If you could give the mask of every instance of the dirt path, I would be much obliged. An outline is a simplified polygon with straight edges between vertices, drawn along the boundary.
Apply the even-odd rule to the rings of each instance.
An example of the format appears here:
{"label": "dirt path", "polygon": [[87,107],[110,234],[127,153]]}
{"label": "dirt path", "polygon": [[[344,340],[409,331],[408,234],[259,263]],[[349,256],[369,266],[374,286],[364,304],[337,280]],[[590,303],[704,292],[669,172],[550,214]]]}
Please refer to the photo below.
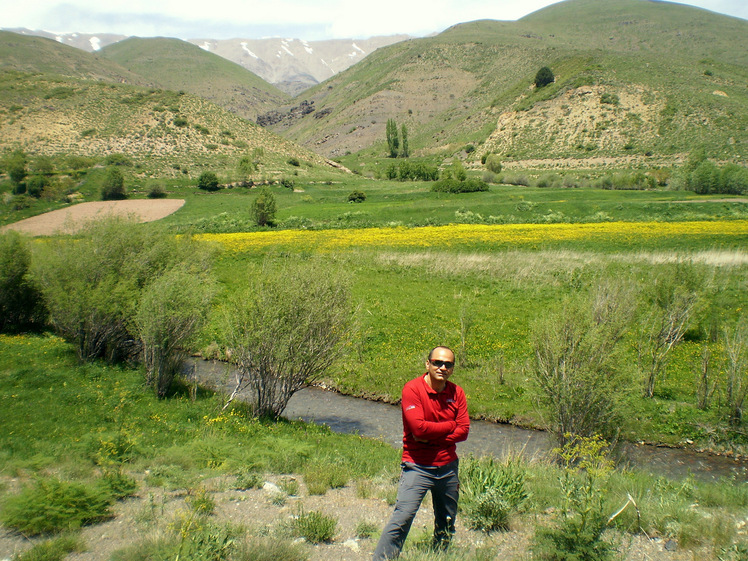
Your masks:
{"label": "dirt path", "polygon": [[89,202],[78,204],[32,217],[1,227],[0,232],[11,230],[34,236],[52,235],[59,233],[73,233],[80,229],[87,221],[112,215],[123,216],[133,216],[140,222],[149,222],[161,219],[175,212],[184,205],[185,199],[140,199],[136,200]]}

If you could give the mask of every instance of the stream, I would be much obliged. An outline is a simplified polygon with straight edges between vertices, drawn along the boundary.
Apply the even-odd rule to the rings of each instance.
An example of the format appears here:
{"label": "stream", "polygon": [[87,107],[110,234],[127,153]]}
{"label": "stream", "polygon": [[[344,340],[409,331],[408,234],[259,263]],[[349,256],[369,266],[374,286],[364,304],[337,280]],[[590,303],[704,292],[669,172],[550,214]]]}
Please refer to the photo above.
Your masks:
{"label": "stream", "polygon": [[[402,446],[402,420],[399,406],[348,396],[318,388],[310,387],[299,391],[292,396],[282,415],[288,419],[326,425],[333,431],[379,439],[397,448]],[[700,480],[715,480],[725,477],[732,477],[739,482],[748,482],[748,459],[740,460],[687,450],[642,444],[622,443],[623,464],[638,469],[673,479],[681,479],[691,475]],[[520,455],[527,460],[547,456],[553,445],[551,436],[546,432],[486,421],[471,420],[469,440],[458,444],[458,454],[491,455],[500,458],[510,455]],[[193,359],[190,366],[200,384],[225,393],[231,392],[233,379],[225,363]]]}

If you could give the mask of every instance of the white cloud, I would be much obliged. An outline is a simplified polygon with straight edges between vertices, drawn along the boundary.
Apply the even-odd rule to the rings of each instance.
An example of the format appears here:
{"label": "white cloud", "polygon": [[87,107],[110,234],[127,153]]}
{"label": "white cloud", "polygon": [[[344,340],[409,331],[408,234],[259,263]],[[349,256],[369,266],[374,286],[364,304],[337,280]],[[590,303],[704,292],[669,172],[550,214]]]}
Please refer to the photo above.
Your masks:
{"label": "white cloud", "polygon": [[[481,19],[514,20],[555,2],[551,0],[423,0],[315,0],[274,0],[213,0],[209,2],[186,2],[179,0],[73,0],[64,1],[41,0],[34,2],[6,2],[1,23],[2,27],[25,27],[56,32],[118,33],[128,35],[153,36],[161,35],[188,38],[221,38],[236,37],[257,38],[265,36],[290,36],[313,40],[328,38],[355,38],[404,33],[419,36],[441,31],[454,24]],[[687,4],[748,19],[748,3],[743,0],[688,0]]]}

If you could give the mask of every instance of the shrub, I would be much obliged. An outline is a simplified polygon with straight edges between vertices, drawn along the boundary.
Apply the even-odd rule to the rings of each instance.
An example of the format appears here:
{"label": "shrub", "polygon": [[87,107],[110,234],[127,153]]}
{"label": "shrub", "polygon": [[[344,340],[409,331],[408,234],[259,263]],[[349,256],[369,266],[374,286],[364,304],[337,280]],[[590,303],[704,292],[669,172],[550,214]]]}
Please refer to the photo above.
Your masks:
{"label": "shrub", "polygon": [[220,188],[218,179],[217,175],[213,172],[206,171],[199,176],[197,186],[199,189],[211,192],[216,191]]}
{"label": "shrub", "polygon": [[459,181],[455,179],[441,179],[433,184],[431,190],[433,192],[462,193],[476,192],[489,191],[489,185],[480,179],[471,178],[464,181]]}
{"label": "shrub", "polygon": [[185,127],[189,124],[187,119],[182,117],[175,117],[173,120],[173,124],[177,127]]}
{"label": "shrub", "polygon": [[12,561],[62,561],[71,553],[85,551],[85,545],[79,536],[72,534],[63,535],[37,543],[30,549],[21,554],[14,556]]}
{"label": "shrub", "polygon": [[280,180],[280,184],[284,187],[290,190],[293,190],[295,186],[295,182],[293,179],[287,178],[283,178]]}
{"label": "shrub", "polygon": [[487,532],[508,529],[509,516],[512,512],[520,510],[528,499],[528,494],[525,484],[525,470],[518,461],[509,460],[501,464],[491,457],[477,459],[471,456],[461,464],[460,471],[462,505],[469,527]]}
{"label": "shrub", "polygon": [[131,220],[112,217],[89,223],[74,239],[58,238],[39,248],[39,259],[35,259],[32,265],[33,274],[48,305],[51,325],[58,334],[74,345],[81,361],[100,357],[110,361],[134,359],[140,354],[139,340],[133,321],[143,290],[167,271],[189,264],[196,272],[204,270],[209,257],[202,245],[198,246],[187,236],[178,238],[163,234],[155,227],[145,228]]}
{"label": "shrub", "polygon": [[29,177],[26,183],[26,191],[29,196],[36,198],[40,198],[45,187],[49,184],[49,180],[46,176],[42,175],[34,175]]}
{"label": "shrub", "polygon": [[[120,153],[115,153],[109,155],[105,158],[104,163],[109,166],[132,166],[132,161],[130,157],[124,154]],[[90,167],[89,165],[85,167]]]}
{"label": "shrub", "polygon": [[360,203],[366,201],[366,193],[357,190],[350,193],[347,198],[348,202],[356,203]]}
{"label": "shrub", "polygon": [[617,357],[620,342],[629,324],[633,308],[632,293],[617,286],[602,284],[587,298],[567,298],[559,309],[546,314],[535,321],[531,330],[534,361],[531,374],[538,391],[537,398],[547,411],[549,428],[562,445],[567,439],[569,434],[589,437],[598,433],[607,438],[614,438],[620,426],[620,405],[625,386]]}
{"label": "shrub", "polygon": [[295,167],[299,167],[300,166],[300,162],[298,158],[294,157],[290,157],[287,161],[288,164]]}
{"label": "shrub", "polygon": [[250,210],[251,217],[258,226],[264,226],[273,225],[277,209],[275,197],[269,189],[261,188],[257,196],[252,203]]}
{"label": "shrub", "polygon": [[73,529],[92,522],[97,522],[110,517],[109,506],[112,498],[100,489],[79,483],[67,482],[52,478],[40,478],[32,485],[25,488],[18,494],[4,499],[0,520],[4,525],[30,536]]}
{"label": "shrub", "polygon": [[534,83],[537,88],[541,88],[547,86],[555,81],[555,77],[552,71],[549,67],[545,66],[539,69],[535,76]]}
{"label": "shrub", "polygon": [[150,199],[159,199],[166,198],[167,194],[163,187],[159,184],[151,186],[146,196]]}
{"label": "shrub", "polygon": [[601,95],[600,100],[600,104],[605,104],[618,105],[620,101],[618,95],[606,92]]}
{"label": "shrub", "polygon": [[15,194],[20,194],[25,192],[25,185],[21,191],[20,188],[28,172],[27,167],[28,160],[26,154],[20,150],[16,150],[4,158],[3,162],[3,167],[8,175],[12,185]]}
{"label": "shrub", "polygon": [[497,174],[501,173],[502,169],[502,164],[500,159],[497,154],[491,154],[486,157],[485,164],[487,170],[493,173]]}
{"label": "shrub", "polygon": [[10,231],[0,235],[0,332],[22,331],[30,329],[39,329],[45,325],[46,311],[43,299],[39,290],[29,275],[31,256],[21,237],[17,232]]}
{"label": "shrub", "polygon": [[310,495],[324,495],[328,489],[342,488],[347,484],[349,477],[348,471],[342,466],[337,464],[314,462],[307,466],[304,472],[304,481]]}
{"label": "shrub", "polygon": [[146,371],[146,382],[153,387],[159,397],[165,397],[189,352],[189,345],[204,323],[207,316],[211,295],[210,284],[205,274],[176,268],[163,274],[145,289],[138,305],[135,320],[139,337],[142,345],[143,361]]}
{"label": "shrub", "polygon": [[327,516],[317,511],[312,511],[308,513],[300,512],[293,522],[293,530],[296,535],[305,539],[309,542],[315,544],[329,542],[334,538],[337,528],[337,520],[333,517]]}
{"label": "shrub", "polygon": [[105,177],[102,184],[101,196],[103,201],[112,200],[122,200],[127,198],[127,196],[124,185],[124,178],[122,173],[117,167],[111,167],[106,170]]}
{"label": "shrub", "polygon": [[351,337],[352,311],[348,282],[338,274],[313,262],[288,264],[274,270],[268,267],[261,278],[252,283],[244,294],[235,299],[223,322],[226,345],[232,352],[231,360],[237,367],[240,374],[236,389],[248,388],[253,412],[257,415],[279,416],[285,408],[291,396],[304,386],[317,380],[343,352],[345,342]]}

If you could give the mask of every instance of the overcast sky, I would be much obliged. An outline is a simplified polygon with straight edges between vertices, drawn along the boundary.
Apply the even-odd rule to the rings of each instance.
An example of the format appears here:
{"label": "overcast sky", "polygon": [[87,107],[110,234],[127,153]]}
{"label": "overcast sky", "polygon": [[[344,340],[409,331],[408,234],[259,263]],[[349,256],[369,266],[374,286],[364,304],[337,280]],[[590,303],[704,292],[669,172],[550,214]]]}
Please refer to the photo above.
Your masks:
{"label": "overcast sky", "polygon": [[[247,38],[282,37],[318,40],[337,38],[363,38],[382,35],[403,34],[422,36],[441,31],[454,24],[481,19],[515,20],[555,2],[551,0],[232,0],[71,0],[64,2],[49,0],[19,0],[5,2],[0,15],[0,26],[6,28],[22,27],[53,32],[113,33],[146,37],[165,36],[185,39],[200,38],[226,39],[236,37]],[[683,3],[748,20],[748,0],[689,0]]]}

